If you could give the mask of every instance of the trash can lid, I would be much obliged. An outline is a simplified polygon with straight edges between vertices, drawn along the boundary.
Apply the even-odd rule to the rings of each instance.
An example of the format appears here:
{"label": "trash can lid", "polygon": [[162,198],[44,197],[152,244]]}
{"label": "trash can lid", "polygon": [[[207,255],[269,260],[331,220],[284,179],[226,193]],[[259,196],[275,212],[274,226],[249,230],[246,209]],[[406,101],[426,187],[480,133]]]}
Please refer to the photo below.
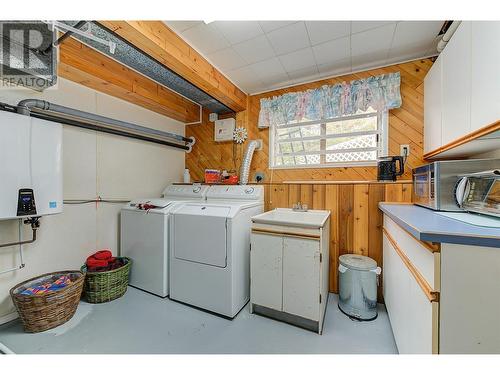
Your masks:
{"label": "trash can lid", "polygon": [[341,264],[347,268],[356,270],[367,271],[372,270],[377,268],[377,264],[375,260],[366,256],[354,254],[344,254],[339,257],[340,264]]}

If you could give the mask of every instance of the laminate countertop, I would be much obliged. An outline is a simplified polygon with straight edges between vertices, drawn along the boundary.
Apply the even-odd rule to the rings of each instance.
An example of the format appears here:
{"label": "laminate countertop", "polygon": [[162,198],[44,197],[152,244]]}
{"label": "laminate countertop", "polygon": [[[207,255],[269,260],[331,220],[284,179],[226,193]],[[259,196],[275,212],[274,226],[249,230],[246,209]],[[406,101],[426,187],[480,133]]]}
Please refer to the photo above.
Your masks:
{"label": "laminate countertop", "polygon": [[495,247],[500,248],[500,228],[494,227],[474,225],[463,221],[444,216],[432,210],[411,204],[384,203],[380,202],[378,207],[395,222],[410,233],[419,240],[438,243],[448,243],[479,246]]}

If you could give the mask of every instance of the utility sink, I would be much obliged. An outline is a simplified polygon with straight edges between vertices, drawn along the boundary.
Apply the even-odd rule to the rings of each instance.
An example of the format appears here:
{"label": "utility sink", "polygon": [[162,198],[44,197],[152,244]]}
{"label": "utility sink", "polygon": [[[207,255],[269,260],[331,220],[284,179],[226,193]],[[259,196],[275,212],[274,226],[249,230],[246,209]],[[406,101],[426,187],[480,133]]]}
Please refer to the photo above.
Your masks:
{"label": "utility sink", "polygon": [[283,208],[278,208],[252,217],[252,222],[256,223],[276,225],[287,226],[313,228],[322,228],[329,217],[331,211],[322,210],[295,211],[291,209]]}

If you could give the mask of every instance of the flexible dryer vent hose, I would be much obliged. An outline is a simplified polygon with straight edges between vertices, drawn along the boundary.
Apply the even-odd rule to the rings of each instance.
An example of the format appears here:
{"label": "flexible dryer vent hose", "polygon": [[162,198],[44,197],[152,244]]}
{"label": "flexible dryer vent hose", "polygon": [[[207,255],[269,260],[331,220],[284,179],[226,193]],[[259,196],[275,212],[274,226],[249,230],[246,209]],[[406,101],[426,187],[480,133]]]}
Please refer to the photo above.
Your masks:
{"label": "flexible dryer vent hose", "polygon": [[251,140],[253,141],[250,141],[245,152],[244,158],[243,158],[240,170],[241,177],[240,178],[240,185],[245,185],[248,183],[251,163],[254,151],[259,146],[259,142],[255,140]]}

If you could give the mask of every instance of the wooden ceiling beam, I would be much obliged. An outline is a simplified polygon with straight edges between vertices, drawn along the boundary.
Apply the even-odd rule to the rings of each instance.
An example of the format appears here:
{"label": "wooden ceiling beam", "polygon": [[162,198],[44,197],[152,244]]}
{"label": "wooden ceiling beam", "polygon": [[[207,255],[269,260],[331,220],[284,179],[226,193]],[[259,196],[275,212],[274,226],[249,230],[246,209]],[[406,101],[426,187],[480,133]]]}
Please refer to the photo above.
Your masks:
{"label": "wooden ceiling beam", "polygon": [[124,100],[185,123],[197,122],[200,118],[200,106],[169,89],[140,74],[99,52],[87,46],[72,38],[68,38],[65,42],[60,45],[60,60],[58,70],[59,76],[96,90]]}
{"label": "wooden ceiling beam", "polygon": [[187,80],[237,113],[246,109],[247,94],[242,91],[212,65],[202,56],[166,25],[161,21],[99,21],[100,24],[114,32],[129,43],[158,61],[162,64]]}

